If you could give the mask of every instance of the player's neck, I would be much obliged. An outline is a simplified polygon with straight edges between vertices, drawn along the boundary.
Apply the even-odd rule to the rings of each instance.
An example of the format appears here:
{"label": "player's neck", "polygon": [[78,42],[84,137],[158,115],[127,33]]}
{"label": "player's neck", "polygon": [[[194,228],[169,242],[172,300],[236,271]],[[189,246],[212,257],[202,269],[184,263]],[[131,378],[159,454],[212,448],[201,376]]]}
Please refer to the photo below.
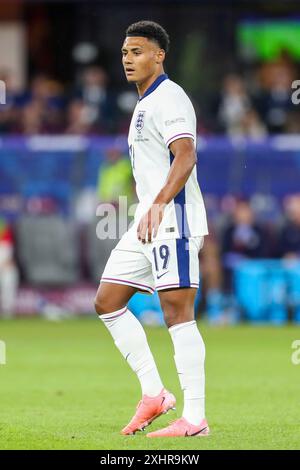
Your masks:
{"label": "player's neck", "polygon": [[147,90],[155,81],[159,76],[165,73],[163,69],[160,69],[159,71],[147,79],[143,82],[139,83],[136,83],[137,88],[138,92],[140,98],[144,95]]}

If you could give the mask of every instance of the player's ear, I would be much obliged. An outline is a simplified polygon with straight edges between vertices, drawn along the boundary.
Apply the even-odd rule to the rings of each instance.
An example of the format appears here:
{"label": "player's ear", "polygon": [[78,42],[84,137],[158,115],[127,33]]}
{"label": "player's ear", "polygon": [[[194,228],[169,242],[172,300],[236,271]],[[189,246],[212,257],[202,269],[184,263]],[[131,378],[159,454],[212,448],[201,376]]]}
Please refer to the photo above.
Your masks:
{"label": "player's ear", "polygon": [[157,58],[156,63],[159,64],[163,63],[163,62],[165,58],[165,51],[163,49],[159,49],[157,52]]}

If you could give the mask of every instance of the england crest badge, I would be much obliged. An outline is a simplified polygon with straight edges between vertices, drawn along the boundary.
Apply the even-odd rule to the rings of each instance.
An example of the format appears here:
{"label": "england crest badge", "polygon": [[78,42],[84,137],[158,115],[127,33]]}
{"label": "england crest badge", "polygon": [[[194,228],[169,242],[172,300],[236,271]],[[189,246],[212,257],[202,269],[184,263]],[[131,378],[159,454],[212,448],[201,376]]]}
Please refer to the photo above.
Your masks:
{"label": "england crest badge", "polygon": [[147,111],[139,111],[135,122],[135,128],[136,128],[139,133],[144,126],[144,122],[145,112]]}

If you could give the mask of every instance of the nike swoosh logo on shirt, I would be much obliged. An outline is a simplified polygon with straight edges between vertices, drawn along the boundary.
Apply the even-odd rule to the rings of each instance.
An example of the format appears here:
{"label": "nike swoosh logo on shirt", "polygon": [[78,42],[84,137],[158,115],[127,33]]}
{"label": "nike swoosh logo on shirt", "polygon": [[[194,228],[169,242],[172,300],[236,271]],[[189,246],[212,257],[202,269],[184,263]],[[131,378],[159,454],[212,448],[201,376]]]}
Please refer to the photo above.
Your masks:
{"label": "nike swoosh logo on shirt", "polygon": [[168,271],[164,273],[159,276],[157,274],[157,279],[159,279],[169,272],[170,271]]}

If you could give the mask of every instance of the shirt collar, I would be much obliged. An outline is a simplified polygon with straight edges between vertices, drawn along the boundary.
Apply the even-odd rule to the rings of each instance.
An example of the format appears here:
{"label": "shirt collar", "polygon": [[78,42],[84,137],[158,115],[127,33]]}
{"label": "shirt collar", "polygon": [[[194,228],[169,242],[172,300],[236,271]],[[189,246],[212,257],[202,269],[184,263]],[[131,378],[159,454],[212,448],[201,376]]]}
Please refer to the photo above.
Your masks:
{"label": "shirt collar", "polygon": [[150,85],[143,95],[139,98],[139,102],[154,91],[164,80],[168,79],[168,75],[166,74],[161,74],[161,75],[157,77],[155,81]]}

